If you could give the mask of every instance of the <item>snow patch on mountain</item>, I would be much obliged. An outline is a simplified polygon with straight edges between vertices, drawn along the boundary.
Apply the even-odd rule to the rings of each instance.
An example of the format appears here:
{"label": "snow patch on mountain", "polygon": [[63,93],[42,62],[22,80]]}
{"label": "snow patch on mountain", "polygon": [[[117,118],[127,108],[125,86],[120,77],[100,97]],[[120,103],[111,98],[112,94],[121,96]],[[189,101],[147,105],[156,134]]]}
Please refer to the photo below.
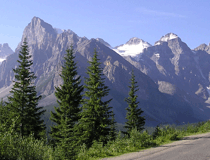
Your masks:
{"label": "snow patch on mountain", "polygon": [[210,95],[210,87],[207,87],[208,94]]}
{"label": "snow patch on mountain", "polygon": [[144,49],[149,47],[152,46],[152,45],[147,42],[144,41],[138,38],[134,37],[135,38],[131,38],[127,43],[114,48],[113,50],[117,53],[122,56],[128,56],[135,57],[143,52]]}
{"label": "snow patch on mountain", "polygon": [[160,58],[160,54],[158,53],[156,53],[155,56],[159,58]]}
{"label": "snow patch on mountain", "polygon": [[179,37],[175,34],[171,33],[170,33],[168,34],[167,34],[160,39],[160,41],[164,41],[167,42],[169,40],[174,39]]}
{"label": "snow patch on mountain", "polygon": [[0,58],[0,63],[1,63],[5,60],[7,59],[5,58]]}
{"label": "snow patch on mountain", "polygon": [[9,46],[8,43],[3,43],[5,44],[0,44],[0,65],[5,59],[6,61],[6,57],[14,52],[13,51]]}
{"label": "snow patch on mountain", "polygon": [[162,36],[160,40],[155,43],[155,45],[160,45],[162,41],[163,42],[168,42],[170,40],[178,38],[179,37],[175,34],[173,33],[169,33],[164,36]]}
{"label": "snow patch on mountain", "polygon": [[155,43],[155,45],[160,45],[161,44],[159,40],[158,42]]}

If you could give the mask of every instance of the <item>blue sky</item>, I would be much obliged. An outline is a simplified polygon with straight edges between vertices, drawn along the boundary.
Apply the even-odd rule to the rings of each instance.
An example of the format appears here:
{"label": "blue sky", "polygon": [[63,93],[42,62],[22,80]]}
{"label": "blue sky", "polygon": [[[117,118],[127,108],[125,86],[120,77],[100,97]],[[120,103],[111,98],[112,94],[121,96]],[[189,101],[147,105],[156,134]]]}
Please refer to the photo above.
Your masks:
{"label": "blue sky", "polygon": [[164,35],[170,32],[177,34],[191,49],[193,49],[203,43],[209,44],[210,40],[210,22],[209,18],[210,12],[210,1],[206,0],[176,0],[172,1],[166,0],[58,0],[1,0],[0,11],[0,43],[8,43],[14,51],[21,39],[24,28],[25,28],[34,16],[38,17],[55,27],[63,29],[72,29],[78,36],[90,38],[101,38],[108,42],[112,47],[126,43],[131,37],[138,37],[148,42],[152,45]]}

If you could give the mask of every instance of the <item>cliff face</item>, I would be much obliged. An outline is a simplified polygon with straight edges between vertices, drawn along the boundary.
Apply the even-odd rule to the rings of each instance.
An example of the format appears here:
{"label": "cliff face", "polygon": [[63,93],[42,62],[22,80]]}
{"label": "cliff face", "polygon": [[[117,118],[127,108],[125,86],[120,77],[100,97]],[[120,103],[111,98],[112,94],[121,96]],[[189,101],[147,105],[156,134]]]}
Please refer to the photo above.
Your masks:
{"label": "cliff face", "polygon": [[5,44],[0,44],[0,65],[6,58],[6,57],[14,53],[12,49],[9,47],[8,43],[3,43]]}
{"label": "cliff face", "polygon": [[[62,84],[62,80],[59,75],[61,72],[61,67],[64,61],[63,58],[66,53],[66,49],[72,44],[74,48],[79,76],[80,74],[82,78],[87,77],[86,69],[94,52],[94,47],[97,50],[105,78],[105,84],[109,87],[110,91],[108,98],[113,98],[110,105],[113,106],[116,120],[118,122],[124,123],[125,121],[126,110],[127,104],[123,101],[128,95],[131,70],[133,69],[139,86],[138,99],[140,102],[140,106],[144,112],[146,120],[146,125],[156,125],[159,123],[171,123],[194,122],[209,118],[205,115],[201,114],[194,114],[194,110],[190,104],[182,99],[180,96],[169,95],[165,93],[161,93],[158,89],[158,85],[148,76],[136,68],[122,57],[105,45],[96,39],[88,39],[84,37],[80,37],[70,30],[65,31],[59,34],[51,25],[36,17],[35,16],[25,29],[23,33],[22,39],[14,53],[7,58],[0,66],[0,98],[2,97],[6,98],[12,85],[12,80],[14,80],[14,75],[12,69],[16,67],[18,56],[22,42],[26,37],[29,47],[29,51],[32,55],[33,65],[31,69],[37,76],[35,83],[37,87],[38,94],[42,94],[43,98],[39,103],[40,106],[46,106],[46,109],[51,110],[50,105],[56,104],[56,99],[54,95],[54,87]],[[151,51],[147,50],[149,54]]]}
{"label": "cliff face", "polygon": [[9,47],[8,43],[3,43],[5,44],[0,44],[0,58],[4,58],[13,53],[14,53],[12,49]]}
{"label": "cliff face", "polygon": [[171,96],[171,95],[179,97],[183,100],[187,102],[193,108],[195,115],[196,113],[203,114],[208,113],[206,115],[207,117],[209,113],[209,95],[209,87],[210,83],[209,79],[210,71],[210,63],[209,65],[210,55],[209,46],[203,44],[192,51],[176,34],[169,33],[156,42],[154,46],[151,46],[143,50],[140,56],[140,59],[138,60],[134,57],[127,56],[123,57],[132,64],[138,69],[150,77],[159,87],[159,91],[166,94]]}

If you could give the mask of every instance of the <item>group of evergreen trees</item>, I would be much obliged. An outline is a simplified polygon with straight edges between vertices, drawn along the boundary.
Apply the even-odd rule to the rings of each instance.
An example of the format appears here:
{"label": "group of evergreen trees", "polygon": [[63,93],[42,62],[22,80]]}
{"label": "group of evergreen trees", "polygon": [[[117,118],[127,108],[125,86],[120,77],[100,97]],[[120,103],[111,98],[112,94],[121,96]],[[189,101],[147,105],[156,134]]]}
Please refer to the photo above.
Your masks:
{"label": "group of evergreen trees", "polygon": [[[116,134],[114,115],[113,110],[110,106],[111,99],[105,101],[104,98],[109,94],[109,90],[105,83],[103,76],[103,71],[100,64],[96,50],[94,51],[94,55],[91,62],[89,61],[90,65],[87,69],[88,78],[85,78],[85,85],[81,85],[81,77],[78,76],[76,64],[74,60],[74,53],[72,45],[71,48],[66,50],[65,62],[62,67],[62,71],[60,75],[63,80],[63,84],[59,87],[56,87],[55,96],[56,96],[59,107],[55,107],[55,112],[51,112],[51,116],[50,119],[57,124],[51,127],[50,135],[51,135],[53,144],[60,147],[64,157],[72,159],[77,155],[78,147],[84,144],[89,148],[93,143],[95,141],[102,142],[104,146],[109,140],[115,140]],[[11,91],[12,96],[8,97],[8,102],[0,102],[0,111],[1,117],[0,122],[6,122],[11,125],[11,119],[17,117],[14,130],[21,135],[21,137],[33,134],[35,138],[39,138],[43,137],[46,128],[42,119],[41,118],[45,111],[42,107],[37,107],[38,101],[42,97],[37,95],[33,81],[36,77],[30,68],[33,63],[30,59],[27,43],[25,39],[21,48],[18,61],[19,65],[14,71],[16,80]],[[138,109],[138,105],[136,92],[138,91],[133,70],[132,71],[132,77],[131,77],[129,97],[124,100],[128,103],[126,119],[127,119],[125,127],[126,131],[125,134],[129,135],[132,129],[136,127],[138,131],[144,130],[145,118],[140,115],[144,112],[140,109]]]}

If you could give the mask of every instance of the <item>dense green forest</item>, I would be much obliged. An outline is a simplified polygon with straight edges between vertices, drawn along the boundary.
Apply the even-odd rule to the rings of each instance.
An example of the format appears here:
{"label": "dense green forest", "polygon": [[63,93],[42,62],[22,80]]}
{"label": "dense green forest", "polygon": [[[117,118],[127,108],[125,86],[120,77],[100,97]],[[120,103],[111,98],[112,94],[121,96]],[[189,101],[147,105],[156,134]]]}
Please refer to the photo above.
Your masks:
{"label": "dense green forest", "polygon": [[132,69],[128,97],[124,97],[128,105],[125,125],[116,123],[114,117],[113,109],[109,104],[113,99],[103,100],[109,93],[109,89],[105,84],[105,80],[98,57],[97,51],[95,50],[86,72],[89,77],[85,77],[85,84],[81,85],[81,78],[77,72],[77,65],[74,61],[74,51],[72,46],[66,50],[66,54],[64,58],[65,62],[63,66],[60,75],[63,80],[63,84],[55,88],[55,95],[57,99],[57,106],[54,107],[54,110],[48,110],[48,107],[38,107],[38,102],[42,97],[37,95],[36,88],[33,84],[36,77],[30,69],[33,63],[30,56],[27,43],[25,39],[21,48],[18,61],[19,65],[16,69],[13,69],[15,76],[15,82],[7,102],[1,101],[0,106],[0,159],[20,160],[32,159],[36,160],[55,159],[67,160],[82,159],[99,159],[105,157],[114,156],[129,152],[135,151],[160,145],[174,140],[178,140],[187,135],[206,132],[210,131],[210,122],[200,122],[196,124],[189,124],[182,126],[165,126],[161,125],[154,128],[145,126],[145,118],[141,116],[143,112],[138,105],[137,97],[138,85],[135,79],[134,71]]}

